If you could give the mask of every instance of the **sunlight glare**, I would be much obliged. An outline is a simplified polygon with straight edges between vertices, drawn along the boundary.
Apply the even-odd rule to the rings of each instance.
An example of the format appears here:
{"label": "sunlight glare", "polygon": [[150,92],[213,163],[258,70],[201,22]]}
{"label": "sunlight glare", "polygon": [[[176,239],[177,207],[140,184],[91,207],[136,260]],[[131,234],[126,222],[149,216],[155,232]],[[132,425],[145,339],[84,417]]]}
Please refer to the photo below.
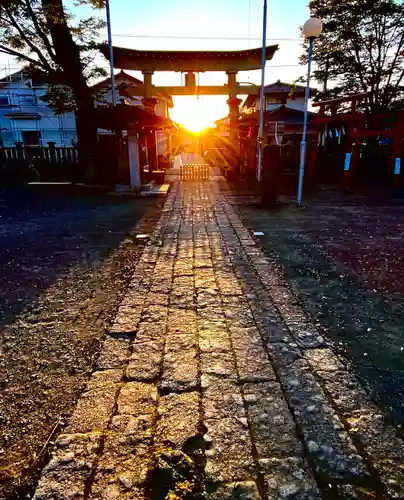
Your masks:
{"label": "sunlight glare", "polygon": [[170,116],[172,120],[183,126],[188,130],[194,133],[200,133],[206,129],[215,126],[215,121],[227,116],[228,110],[225,97],[220,96],[219,101],[216,96],[204,96],[200,97],[192,96],[174,96],[174,107],[171,111]]}

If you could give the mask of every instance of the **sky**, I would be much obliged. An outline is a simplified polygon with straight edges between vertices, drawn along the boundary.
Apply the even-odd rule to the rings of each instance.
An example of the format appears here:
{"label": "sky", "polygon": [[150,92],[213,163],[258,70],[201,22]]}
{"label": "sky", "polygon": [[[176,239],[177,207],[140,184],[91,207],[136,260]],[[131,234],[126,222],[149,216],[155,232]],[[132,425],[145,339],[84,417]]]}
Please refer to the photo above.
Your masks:
{"label": "sky", "polygon": [[[110,0],[111,22],[114,45],[131,48],[154,50],[239,50],[260,47],[262,38],[263,0]],[[267,45],[278,44],[279,48],[272,60],[267,63],[265,83],[271,83],[279,79],[290,83],[304,73],[304,68],[298,65],[298,59],[302,51],[299,28],[310,15],[307,6],[308,0],[268,0]],[[193,97],[178,97],[174,98],[175,107],[171,116],[181,122],[198,113],[203,121],[210,123],[228,114],[225,96]],[[156,73],[153,78],[153,83],[157,85],[179,85],[183,81],[180,73]],[[226,75],[222,73],[206,73],[200,75],[199,81],[201,85],[222,84],[226,83]],[[259,84],[261,76],[259,71],[238,73],[238,81]],[[79,17],[91,16],[91,9],[87,7],[74,7],[73,0],[65,0],[65,5]],[[12,66],[16,63],[8,60],[4,54],[0,54],[0,68],[5,66],[9,61]],[[106,41],[106,32],[100,36]],[[100,10],[99,15],[104,17],[105,13]],[[141,74],[132,73],[141,79]],[[105,64],[100,55],[100,61]]]}

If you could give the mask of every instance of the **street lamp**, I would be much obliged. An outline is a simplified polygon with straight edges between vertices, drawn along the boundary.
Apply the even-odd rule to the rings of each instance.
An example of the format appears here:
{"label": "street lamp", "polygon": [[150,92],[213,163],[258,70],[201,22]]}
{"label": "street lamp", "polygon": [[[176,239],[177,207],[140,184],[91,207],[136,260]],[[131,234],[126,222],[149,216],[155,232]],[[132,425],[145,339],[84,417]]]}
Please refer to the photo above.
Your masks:
{"label": "street lamp", "polygon": [[308,54],[308,62],[307,81],[305,93],[304,118],[302,141],[301,140],[300,158],[299,179],[297,200],[300,207],[302,203],[302,197],[305,165],[307,140],[308,105],[310,94],[310,79],[313,50],[313,45],[314,39],[318,37],[321,34],[323,27],[322,21],[315,17],[311,17],[304,25],[302,30],[304,38],[309,41]]}

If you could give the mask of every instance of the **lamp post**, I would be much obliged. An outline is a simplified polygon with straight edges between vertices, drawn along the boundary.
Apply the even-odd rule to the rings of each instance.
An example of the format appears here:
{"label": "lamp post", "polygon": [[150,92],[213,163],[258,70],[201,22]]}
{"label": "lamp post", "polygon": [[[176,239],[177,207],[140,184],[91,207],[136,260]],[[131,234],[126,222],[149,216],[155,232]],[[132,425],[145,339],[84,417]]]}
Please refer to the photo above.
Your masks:
{"label": "lamp post", "polygon": [[308,56],[308,62],[307,81],[305,93],[304,118],[302,138],[300,152],[300,157],[299,178],[297,200],[299,207],[302,203],[303,186],[305,163],[306,158],[307,140],[308,105],[310,94],[310,80],[313,51],[313,45],[314,39],[318,37],[321,34],[323,27],[322,21],[316,17],[312,17],[307,20],[303,27],[303,36],[309,41]]}
{"label": "lamp post", "polygon": [[265,76],[266,54],[266,43],[267,21],[267,0],[264,0],[263,11],[263,27],[262,40],[261,63],[261,77],[260,100],[259,129],[258,140],[258,147],[257,170],[257,179],[259,183],[261,180],[262,163],[263,149],[263,129],[264,115],[265,97],[264,92]]}

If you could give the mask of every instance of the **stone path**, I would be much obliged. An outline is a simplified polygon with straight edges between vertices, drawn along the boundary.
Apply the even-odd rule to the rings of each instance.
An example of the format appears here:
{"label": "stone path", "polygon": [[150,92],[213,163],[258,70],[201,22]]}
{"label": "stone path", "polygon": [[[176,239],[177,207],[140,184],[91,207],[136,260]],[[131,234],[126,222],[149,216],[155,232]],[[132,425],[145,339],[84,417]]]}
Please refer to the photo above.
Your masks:
{"label": "stone path", "polygon": [[52,458],[44,470],[35,495],[36,499],[221,499],[381,499],[404,498],[404,443],[350,373],[343,361],[333,353],[326,340],[303,311],[285,282],[280,269],[263,254],[232,208],[220,194],[215,182],[176,184],[168,196],[162,217],[146,247],[115,321],[107,336],[97,367],[63,434],[58,438]]}

